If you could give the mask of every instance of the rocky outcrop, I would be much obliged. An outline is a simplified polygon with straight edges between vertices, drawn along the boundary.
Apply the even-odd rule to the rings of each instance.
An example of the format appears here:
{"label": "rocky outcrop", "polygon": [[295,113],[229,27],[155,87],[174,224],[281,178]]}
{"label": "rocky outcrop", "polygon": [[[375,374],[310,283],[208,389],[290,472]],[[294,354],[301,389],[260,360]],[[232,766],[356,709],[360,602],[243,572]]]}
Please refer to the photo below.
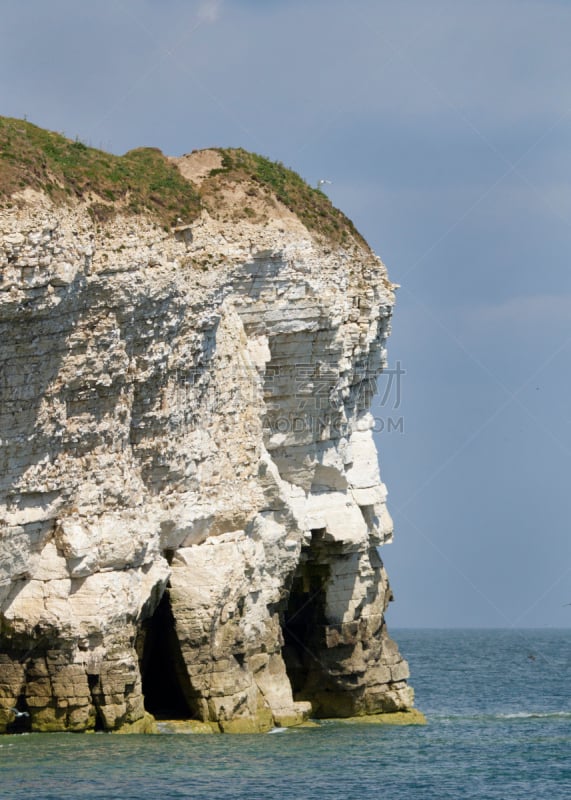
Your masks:
{"label": "rocky outcrop", "polygon": [[[391,594],[378,550],[393,533],[372,435],[369,409],[376,375],[383,367],[393,295],[383,264],[354,236],[335,246],[307,228],[278,201],[242,216],[243,185],[225,190],[223,215],[206,210],[193,223],[166,230],[145,214],[94,221],[84,200],[57,207],[44,193],[25,189],[0,214],[0,731],[28,724],[35,730],[153,730],[152,716],[190,718],[215,723],[222,731],[256,731],[300,722],[305,716],[351,716],[409,709],[413,703],[406,664],[386,632],[384,613]],[[199,183],[205,156],[182,159],[182,173]]]}

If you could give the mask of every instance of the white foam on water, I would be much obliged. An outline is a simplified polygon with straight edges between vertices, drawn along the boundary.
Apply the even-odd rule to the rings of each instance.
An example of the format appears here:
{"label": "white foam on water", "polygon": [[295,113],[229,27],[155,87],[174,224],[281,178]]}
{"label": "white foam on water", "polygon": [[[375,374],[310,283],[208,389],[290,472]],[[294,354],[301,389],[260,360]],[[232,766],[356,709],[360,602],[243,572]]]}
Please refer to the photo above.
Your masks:
{"label": "white foam on water", "polygon": [[497,714],[496,716],[501,719],[514,719],[551,718],[571,718],[571,711],[565,711],[543,712],[532,711],[528,712],[522,711],[523,712],[504,713]]}

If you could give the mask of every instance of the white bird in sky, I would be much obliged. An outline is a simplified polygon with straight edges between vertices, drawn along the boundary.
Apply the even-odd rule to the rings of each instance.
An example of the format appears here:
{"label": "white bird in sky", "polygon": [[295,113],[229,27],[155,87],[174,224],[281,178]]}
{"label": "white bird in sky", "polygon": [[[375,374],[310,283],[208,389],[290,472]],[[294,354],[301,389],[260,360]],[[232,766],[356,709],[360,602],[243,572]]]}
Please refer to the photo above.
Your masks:
{"label": "white bird in sky", "polygon": [[319,179],[317,183],[317,189],[320,190],[322,185],[328,184],[332,184],[332,181],[325,179]]}

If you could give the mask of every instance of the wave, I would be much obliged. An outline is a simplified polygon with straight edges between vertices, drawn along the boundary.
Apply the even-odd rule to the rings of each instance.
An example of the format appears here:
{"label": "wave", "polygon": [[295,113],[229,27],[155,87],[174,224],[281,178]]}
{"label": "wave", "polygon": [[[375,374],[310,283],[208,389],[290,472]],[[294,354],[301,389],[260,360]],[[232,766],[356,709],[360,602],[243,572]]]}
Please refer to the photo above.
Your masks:
{"label": "wave", "polygon": [[443,723],[465,721],[487,721],[526,720],[534,719],[543,720],[571,720],[571,711],[567,710],[553,711],[531,711],[485,713],[477,714],[440,714],[436,713],[432,714],[427,714],[428,722]]}
{"label": "wave", "polygon": [[495,716],[501,719],[519,719],[542,718],[550,719],[555,718],[571,719],[571,711],[557,711],[545,712],[531,711],[527,712],[523,711],[522,712],[504,713],[500,713]]}

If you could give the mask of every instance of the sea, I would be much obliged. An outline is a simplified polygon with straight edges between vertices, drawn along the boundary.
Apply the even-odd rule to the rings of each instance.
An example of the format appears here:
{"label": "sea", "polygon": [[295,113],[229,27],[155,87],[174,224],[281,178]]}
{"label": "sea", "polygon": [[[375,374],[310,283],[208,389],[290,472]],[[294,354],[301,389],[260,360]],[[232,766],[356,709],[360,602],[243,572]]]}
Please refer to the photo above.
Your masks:
{"label": "sea", "polygon": [[0,737],[0,797],[12,800],[170,800],[188,798],[215,800],[315,799],[340,800],[405,800],[474,798],[480,800],[571,799],[571,630],[403,630],[391,631],[410,665],[417,706],[427,715],[427,726],[398,727],[328,722],[316,728],[284,730],[262,735],[171,735],[137,736],[58,734],[27,734]]}

